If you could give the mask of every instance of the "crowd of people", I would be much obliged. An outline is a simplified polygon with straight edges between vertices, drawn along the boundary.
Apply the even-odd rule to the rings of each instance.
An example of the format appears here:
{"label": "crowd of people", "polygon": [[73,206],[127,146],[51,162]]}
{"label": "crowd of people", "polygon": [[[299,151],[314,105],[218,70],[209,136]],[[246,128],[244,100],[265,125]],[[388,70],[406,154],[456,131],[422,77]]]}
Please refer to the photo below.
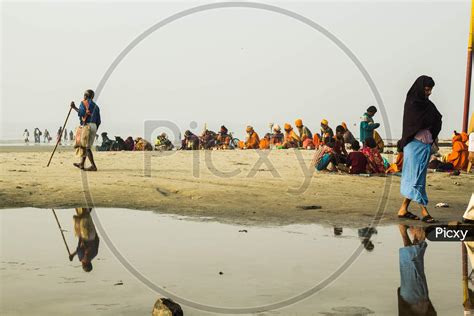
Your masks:
{"label": "crowd of people", "polygon": [[[68,144],[73,144],[75,138],[75,134],[73,130],[69,130],[69,133],[66,128],[63,130],[62,126],[60,126],[56,134],[56,141],[59,141],[59,145]],[[48,129],[44,129],[43,133],[37,126],[33,131],[34,141],[35,145],[41,143],[41,138],[43,138],[43,143],[50,143],[53,139]],[[23,133],[23,139],[26,145],[30,143],[29,137],[30,139],[30,133],[28,129],[25,129]]]}

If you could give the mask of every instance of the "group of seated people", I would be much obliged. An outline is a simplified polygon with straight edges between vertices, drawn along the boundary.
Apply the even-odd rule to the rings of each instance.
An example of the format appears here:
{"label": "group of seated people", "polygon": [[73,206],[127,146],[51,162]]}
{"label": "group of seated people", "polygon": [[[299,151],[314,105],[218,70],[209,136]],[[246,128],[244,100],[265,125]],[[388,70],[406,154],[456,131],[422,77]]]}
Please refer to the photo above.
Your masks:
{"label": "group of seated people", "polygon": [[[327,136],[316,151],[311,164],[319,171],[336,171],[347,172],[351,174],[397,174],[401,173],[403,166],[403,150],[400,145],[400,142],[397,143],[397,154],[393,163],[389,164],[388,160],[381,155],[381,152],[376,140],[372,137],[365,138],[362,150],[358,141],[352,142],[349,154],[344,143],[344,139],[337,135],[334,137]],[[432,153],[428,168],[440,172],[458,172],[462,170],[467,170],[469,161],[469,153],[467,143],[468,137],[466,133],[459,133],[455,132],[452,139],[452,149],[450,153],[443,155],[439,154],[439,148],[435,142],[432,147]]]}
{"label": "group of seated people", "polygon": [[358,141],[353,142],[350,147],[350,153],[346,147],[343,138],[326,136],[316,150],[311,164],[319,171],[338,171],[347,172],[351,174],[383,174],[389,166],[388,161],[382,157],[376,141],[373,137],[367,137],[364,142],[362,150]]}
{"label": "group of seated people", "polygon": [[[353,174],[398,174],[402,171],[403,163],[403,150],[397,143],[397,154],[393,163],[389,163],[381,154],[384,149],[383,141],[377,132],[373,131],[373,137],[367,137],[362,142],[362,150],[359,142],[349,130],[344,122],[336,127],[335,134],[326,119],[322,119],[320,133],[313,134],[308,127],[304,125],[301,119],[296,119],[295,124],[296,130],[288,122],[284,126],[284,133],[278,125],[271,125],[272,133],[265,134],[263,138],[259,137],[252,126],[247,126],[245,141],[235,139],[225,126],[221,126],[218,133],[205,129],[199,137],[188,130],[184,134],[179,150],[195,150],[204,149],[208,150],[235,149],[278,149],[299,148],[316,150],[312,162],[313,166],[319,171],[341,171]],[[469,162],[468,139],[468,134],[454,132],[452,139],[452,151],[445,155],[440,155],[438,145],[433,144],[429,168],[439,171],[467,170]],[[157,137],[154,148],[147,140],[140,137],[134,139],[130,136],[124,140],[117,135],[114,140],[109,139],[106,132],[102,134],[102,144],[96,147],[98,151],[136,151],[171,150],[175,147],[164,132]]]}
{"label": "group of seated people", "polygon": [[111,140],[108,136],[107,132],[101,133],[102,141],[101,145],[96,146],[96,151],[144,151],[153,150],[153,148],[149,142],[142,138],[138,137],[134,140],[131,135],[124,140],[121,136],[115,136],[115,140]]}
{"label": "group of seated people", "polygon": [[344,140],[344,144],[350,146],[357,141],[344,122],[336,128],[336,135],[326,119],[322,120],[320,133],[313,134],[309,128],[303,124],[301,119],[295,120],[295,130],[290,123],[285,123],[283,131],[278,124],[271,124],[271,133],[266,133],[261,139],[252,126],[247,126],[245,140],[240,141],[236,141],[227,133],[227,129],[222,125],[220,133],[215,133],[211,131],[205,130],[200,138],[189,131],[186,131],[182,149],[231,149],[235,148],[244,149],[287,149],[291,148],[314,149],[319,147],[325,137],[336,137]]}
{"label": "group of seated people", "polygon": [[234,149],[236,145],[232,136],[223,124],[220,129],[217,133],[211,130],[205,129],[200,136],[196,135],[189,130],[185,130],[184,137],[181,142],[181,146],[178,150],[195,150],[204,149],[209,150],[218,149],[222,150],[227,149]]}

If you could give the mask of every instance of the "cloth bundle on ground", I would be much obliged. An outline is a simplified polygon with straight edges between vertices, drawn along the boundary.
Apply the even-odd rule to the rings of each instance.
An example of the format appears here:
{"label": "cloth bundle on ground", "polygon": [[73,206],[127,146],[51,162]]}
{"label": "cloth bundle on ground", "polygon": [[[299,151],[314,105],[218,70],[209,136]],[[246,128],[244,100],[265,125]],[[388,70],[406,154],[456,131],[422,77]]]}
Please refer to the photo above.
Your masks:
{"label": "cloth bundle on ground", "polygon": [[158,299],[155,303],[152,312],[152,316],[183,316],[183,312],[182,309],[179,304],[175,303],[173,300],[165,298],[158,298]]}

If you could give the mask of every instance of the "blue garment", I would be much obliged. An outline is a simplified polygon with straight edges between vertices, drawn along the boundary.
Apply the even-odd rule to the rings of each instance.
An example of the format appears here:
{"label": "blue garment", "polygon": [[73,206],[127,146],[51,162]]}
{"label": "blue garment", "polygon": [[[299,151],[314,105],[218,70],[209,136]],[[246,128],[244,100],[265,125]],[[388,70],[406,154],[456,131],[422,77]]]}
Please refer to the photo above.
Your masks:
{"label": "blue garment", "polygon": [[414,139],[404,147],[403,165],[402,172],[400,191],[403,196],[424,206],[428,205],[428,198],[426,192],[426,176],[431,150],[431,144],[425,144],[415,139]]}
{"label": "blue garment", "polygon": [[316,167],[316,168],[318,171],[325,170],[328,166],[331,160],[331,154],[327,153],[321,158],[321,159],[319,163]]}
{"label": "blue garment", "polygon": [[360,141],[363,145],[366,139],[366,138],[373,137],[373,131],[381,125],[378,123],[374,123],[372,116],[367,113],[363,113],[365,114],[361,117],[360,128]]}
{"label": "blue garment", "polygon": [[78,115],[80,120],[80,124],[83,125],[89,123],[93,123],[97,124],[97,129],[101,123],[100,110],[99,106],[91,99],[88,99],[89,107],[89,112],[92,113],[88,116],[87,116],[85,121],[84,123],[83,119],[86,115],[86,109],[83,101],[82,100],[78,110]]}
{"label": "blue garment", "polygon": [[424,270],[424,256],[427,246],[427,242],[423,241],[419,243],[420,244],[404,247],[399,249],[400,280],[400,295],[404,301],[410,304],[415,304],[419,302],[429,300],[429,295],[427,282]]}

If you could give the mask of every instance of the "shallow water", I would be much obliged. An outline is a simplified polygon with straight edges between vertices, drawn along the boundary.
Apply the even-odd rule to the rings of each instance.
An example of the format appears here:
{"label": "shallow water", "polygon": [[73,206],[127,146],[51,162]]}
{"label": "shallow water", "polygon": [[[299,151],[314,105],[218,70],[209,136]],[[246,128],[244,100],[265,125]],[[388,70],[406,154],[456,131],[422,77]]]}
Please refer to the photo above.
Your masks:
{"label": "shallow water", "polygon": [[[149,315],[158,295],[130,273],[111,251],[107,244],[108,239],[133,268],[151,283],[180,298],[200,304],[227,308],[254,307],[276,303],[305,292],[328,278],[360,248],[361,254],[329,285],[304,300],[278,310],[263,312],[258,315],[398,315],[397,290],[400,286],[399,250],[403,245],[398,226],[379,227],[371,237],[374,248],[372,252],[360,247],[362,240],[357,229],[343,228],[342,236],[335,236],[333,228],[316,225],[297,225],[273,227],[246,227],[217,223],[208,218],[198,220],[143,211],[119,209],[94,209],[100,240],[98,256],[92,260],[93,270],[86,274],[77,258],[70,262],[52,210],[26,208],[1,210],[0,273],[1,315],[33,314],[40,315],[78,315],[83,313],[113,315]],[[463,314],[461,272],[461,243],[428,242],[425,258],[425,269],[430,299],[438,315],[459,315]],[[55,210],[70,250],[74,252],[78,241],[73,232],[74,209]],[[182,305],[186,315],[212,315],[210,313]]]}

